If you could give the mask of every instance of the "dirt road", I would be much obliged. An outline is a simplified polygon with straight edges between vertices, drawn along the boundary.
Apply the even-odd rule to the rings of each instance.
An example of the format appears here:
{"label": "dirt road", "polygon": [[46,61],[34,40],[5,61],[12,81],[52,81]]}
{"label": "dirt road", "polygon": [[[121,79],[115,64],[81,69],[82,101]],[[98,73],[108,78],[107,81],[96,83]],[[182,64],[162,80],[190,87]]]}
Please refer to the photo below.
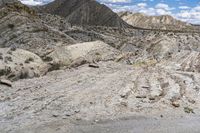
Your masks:
{"label": "dirt road", "polygon": [[93,124],[84,124],[75,126],[74,130],[71,132],[78,133],[199,133],[200,131],[200,117],[195,117],[191,116],[193,117],[175,118],[176,119],[171,118],[167,119],[163,118],[159,119],[151,118],[135,118],[125,119],[113,121],[108,121],[100,122],[96,124],[92,125]]}

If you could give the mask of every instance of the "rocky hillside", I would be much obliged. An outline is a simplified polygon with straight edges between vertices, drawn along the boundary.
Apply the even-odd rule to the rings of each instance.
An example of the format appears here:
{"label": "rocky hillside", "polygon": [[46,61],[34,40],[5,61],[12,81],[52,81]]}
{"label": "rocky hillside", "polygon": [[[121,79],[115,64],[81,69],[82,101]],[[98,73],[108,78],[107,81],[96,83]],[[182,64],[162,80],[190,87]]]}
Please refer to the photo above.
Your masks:
{"label": "rocky hillside", "polygon": [[35,11],[24,5],[19,2],[15,2],[11,3],[8,3],[1,8],[0,9],[0,31],[1,35],[0,44],[1,47],[13,47],[25,49],[33,52],[39,55],[43,55],[49,50],[50,50],[57,45],[63,44],[64,45],[71,44],[75,42],[72,38],[63,33],[58,30],[47,25],[41,20]]}
{"label": "rocky hillside", "polygon": [[7,4],[15,3],[19,3],[19,1],[17,0],[0,0],[0,6],[3,6]]}
{"label": "rocky hillside", "polygon": [[1,0],[0,17],[0,55],[1,59],[0,68],[0,77],[7,78],[11,80],[17,80],[23,78],[30,78],[37,77],[43,75],[47,72],[51,65],[44,62],[42,59],[46,60],[45,55],[54,50],[58,46],[66,46],[75,43],[76,41],[70,37],[58,30],[46,24],[41,20],[36,12],[18,1],[14,0],[5,1]]}
{"label": "rocky hillside", "polygon": [[110,9],[104,5],[97,2],[98,1],[92,0],[55,0],[55,1],[41,7],[40,10],[41,11],[46,13],[55,14],[63,17],[69,22],[74,25],[85,25],[104,26],[115,27],[126,28],[130,27],[127,23],[122,20],[119,16]]}
{"label": "rocky hillside", "polygon": [[140,13],[124,12],[119,12],[118,15],[125,21],[129,24],[135,27],[138,27],[150,29],[155,29],[172,30],[189,30],[194,28],[195,29],[192,25],[181,21],[176,19],[169,15],[155,16],[148,16],[144,14]]}

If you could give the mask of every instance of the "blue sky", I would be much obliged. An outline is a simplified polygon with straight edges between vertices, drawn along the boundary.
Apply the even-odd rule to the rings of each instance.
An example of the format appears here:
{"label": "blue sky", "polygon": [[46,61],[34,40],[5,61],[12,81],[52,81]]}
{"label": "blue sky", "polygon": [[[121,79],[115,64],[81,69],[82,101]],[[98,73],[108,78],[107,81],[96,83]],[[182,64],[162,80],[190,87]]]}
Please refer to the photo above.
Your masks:
{"label": "blue sky", "polygon": [[[188,23],[200,24],[200,0],[96,0],[99,1],[101,3],[106,5],[113,9],[116,12],[123,11],[127,11],[138,12],[143,13],[149,15],[170,15],[174,17],[183,21],[190,22]],[[33,4],[31,5],[40,4],[46,3],[53,0],[20,0],[26,4]]]}
{"label": "blue sky", "polygon": [[170,15],[180,20],[196,24],[200,24],[200,0],[98,0],[98,1],[107,5],[115,11],[117,12],[122,11],[127,11],[138,12],[143,13],[149,15]]}

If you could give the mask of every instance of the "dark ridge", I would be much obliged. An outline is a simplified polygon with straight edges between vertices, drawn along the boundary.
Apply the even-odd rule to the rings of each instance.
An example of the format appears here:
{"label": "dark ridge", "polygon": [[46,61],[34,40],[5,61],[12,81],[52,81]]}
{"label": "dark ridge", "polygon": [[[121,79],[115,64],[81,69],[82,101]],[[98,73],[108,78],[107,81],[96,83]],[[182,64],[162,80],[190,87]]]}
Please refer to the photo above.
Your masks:
{"label": "dark ridge", "polygon": [[70,23],[76,25],[84,25],[103,26],[113,27],[126,28],[130,28],[131,26],[125,22],[115,13],[109,8],[106,6],[97,2],[94,0],[56,0],[46,5],[39,7],[39,11],[42,12],[58,15],[64,17]]}

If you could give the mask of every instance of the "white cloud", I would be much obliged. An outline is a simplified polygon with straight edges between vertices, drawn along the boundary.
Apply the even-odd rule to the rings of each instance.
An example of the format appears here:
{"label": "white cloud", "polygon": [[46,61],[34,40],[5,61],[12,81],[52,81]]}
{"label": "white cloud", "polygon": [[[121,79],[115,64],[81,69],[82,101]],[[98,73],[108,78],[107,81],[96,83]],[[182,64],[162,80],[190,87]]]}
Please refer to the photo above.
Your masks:
{"label": "white cloud", "polygon": [[170,7],[169,6],[169,5],[161,3],[158,3],[155,7],[156,9],[160,9],[168,11],[175,9]]}
{"label": "white cloud", "polygon": [[28,0],[20,0],[23,4],[30,5],[39,5],[44,4],[40,1]]}
{"label": "white cloud", "polygon": [[138,12],[143,13],[149,15],[170,15],[176,18],[177,19],[184,21],[189,23],[200,24],[200,6],[192,7],[185,6],[181,6],[177,7],[181,10],[178,12],[174,12],[175,8],[168,5],[167,4],[159,3],[153,7],[150,7],[144,2],[148,0],[143,0],[143,3],[141,3],[134,5],[130,5],[126,4],[125,6],[122,6],[118,4],[111,3],[107,4],[110,8],[111,8],[116,12],[123,11],[127,11]]}
{"label": "white cloud", "polygon": [[175,17],[183,21],[184,21],[196,24],[200,24],[200,6],[196,6],[196,7],[186,10],[182,10],[178,13],[174,15]]}
{"label": "white cloud", "polygon": [[23,4],[30,5],[42,5],[53,1],[55,0],[20,0]]}
{"label": "white cloud", "polygon": [[145,3],[138,3],[137,6],[141,8],[143,8],[147,7],[147,4]]}
{"label": "white cloud", "polygon": [[101,0],[101,2],[108,3],[128,3],[132,1],[130,0]]}
{"label": "white cloud", "polygon": [[186,6],[180,6],[179,9],[190,9],[190,7]]}
{"label": "white cloud", "polygon": [[170,8],[168,5],[164,4],[158,4],[154,7],[150,8],[151,7],[148,7],[147,3],[139,3],[136,5],[131,5],[121,6],[117,4],[106,4],[113,9],[115,9],[113,10],[117,12],[122,11],[127,11],[138,12],[143,13],[149,15],[172,15],[171,9],[172,10],[175,8]]}

